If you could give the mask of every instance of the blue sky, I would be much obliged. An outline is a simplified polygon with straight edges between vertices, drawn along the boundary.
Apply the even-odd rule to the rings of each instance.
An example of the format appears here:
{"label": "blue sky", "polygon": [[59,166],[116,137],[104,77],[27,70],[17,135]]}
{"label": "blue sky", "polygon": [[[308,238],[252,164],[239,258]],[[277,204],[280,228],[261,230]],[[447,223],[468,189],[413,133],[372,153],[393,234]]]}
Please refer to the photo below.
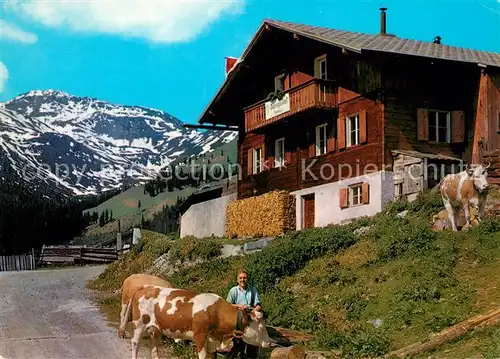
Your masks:
{"label": "blue sky", "polygon": [[161,109],[188,123],[194,123],[224,80],[224,56],[240,56],[264,17],[361,32],[376,33],[380,28],[380,6],[387,7],[387,31],[401,37],[430,41],[439,34],[444,44],[489,51],[500,52],[500,0],[413,1],[407,0],[365,1],[345,0],[302,1],[262,0],[220,1],[202,0],[182,2],[175,0],[98,0],[83,2],[37,2],[33,0],[8,0],[0,10],[0,101],[6,101],[21,93],[36,89],[57,89],[79,96],[89,96],[120,104],[139,105]]}

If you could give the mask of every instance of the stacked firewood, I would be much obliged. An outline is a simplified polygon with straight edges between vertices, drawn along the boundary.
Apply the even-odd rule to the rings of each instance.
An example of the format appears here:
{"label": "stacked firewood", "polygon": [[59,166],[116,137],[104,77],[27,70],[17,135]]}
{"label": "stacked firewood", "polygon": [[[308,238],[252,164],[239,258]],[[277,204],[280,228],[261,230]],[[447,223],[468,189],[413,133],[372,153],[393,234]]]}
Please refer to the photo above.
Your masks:
{"label": "stacked firewood", "polygon": [[278,236],[291,229],[295,229],[295,197],[291,195],[286,191],[274,191],[261,195],[231,202],[228,206],[226,220],[226,235],[232,238],[274,236]]}

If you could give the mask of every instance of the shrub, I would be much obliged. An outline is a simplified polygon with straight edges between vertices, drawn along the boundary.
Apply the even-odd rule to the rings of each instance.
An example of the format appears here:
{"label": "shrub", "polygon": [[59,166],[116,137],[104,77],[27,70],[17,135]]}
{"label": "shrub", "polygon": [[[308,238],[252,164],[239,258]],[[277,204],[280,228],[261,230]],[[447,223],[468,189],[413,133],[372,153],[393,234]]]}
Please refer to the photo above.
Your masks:
{"label": "shrub", "polygon": [[413,218],[396,219],[388,217],[383,217],[377,224],[375,230],[375,237],[378,245],[377,256],[379,260],[385,261],[394,259],[402,256],[406,254],[413,255],[425,255],[436,248],[436,244],[437,234],[429,228],[427,221],[420,220]]}
{"label": "shrub", "polygon": [[438,190],[434,190],[434,191],[426,189],[421,193],[418,196],[415,201],[410,203],[410,212],[416,214],[421,218],[430,219],[432,215],[440,211],[444,208],[443,202],[440,194]]}
{"label": "shrub", "polygon": [[198,259],[205,260],[211,259],[221,255],[222,244],[216,239],[207,238],[201,239],[192,236],[188,236],[177,240],[176,240],[171,247],[170,254],[170,258],[173,262],[178,261],[182,263],[186,261],[190,261]]}
{"label": "shrub", "polygon": [[316,348],[320,350],[342,350],[342,357],[355,358],[370,356],[382,356],[390,351],[390,341],[387,337],[386,333],[380,328],[359,328],[346,333],[335,332],[328,328],[322,328],[315,333],[315,337],[311,343]]}

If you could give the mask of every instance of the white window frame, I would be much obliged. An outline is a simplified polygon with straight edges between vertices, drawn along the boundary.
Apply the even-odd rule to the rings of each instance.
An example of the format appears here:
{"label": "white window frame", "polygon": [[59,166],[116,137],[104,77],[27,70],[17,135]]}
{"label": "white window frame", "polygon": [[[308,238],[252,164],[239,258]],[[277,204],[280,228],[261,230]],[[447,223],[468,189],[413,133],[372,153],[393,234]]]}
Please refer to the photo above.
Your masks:
{"label": "white window frame", "polygon": [[[315,59],[315,77],[322,79],[327,79],[328,77],[327,59],[326,54],[321,56],[320,56]],[[325,71],[323,74],[321,71],[321,66],[324,62],[325,66]]]}
{"label": "white window frame", "polygon": [[[284,166],[285,156],[285,138],[283,137],[276,140],[275,141],[275,167],[280,167]],[[279,145],[281,142],[281,151],[279,151]]]}
{"label": "white window frame", "polygon": [[[360,118],[359,113],[357,114],[351,115],[346,117],[345,122],[346,120],[346,147],[350,147],[352,146],[359,145],[360,143]],[[351,134],[353,131],[356,132],[356,139],[354,143],[351,142]],[[355,124],[354,128],[351,128],[351,120],[355,118]]]}
{"label": "white window frame", "polygon": [[[429,129],[428,127],[429,134],[430,136],[430,130],[431,122],[432,120],[435,127],[435,140],[434,140],[430,142],[441,143],[451,143],[451,111],[447,111],[431,109],[428,109],[429,116],[428,117],[428,123]],[[446,141],[440,141],[439,138],[439,130],[438,123],[439,113],[446,113],[447,117],[446,122]],[[435,118],[431,118],[431,112],[435,112]]]}
{"label": "white window frame", "polygon": [[[262,148],[258,147],[253,149],[253,174],[256,174],[262,172],[262,164],[263,166],[262,159]],[[257,159],[257,154],[259,154],[259,159]]]}
{"label": "white window frame", "polygon": [[275,91],[279,90],[284,91],[285,91],[285,73],[283,73],[275,77],[274,84]]}
{"label": "white window frame", "polygon": [[[316,156],[320,156],[327,153],[327,140],[328,142],[327,135],[327,123],[325,123],[318,126],[316,126],[316,133],[315,152]],[[324,142],[325,143],[321,144],[321,131],[323,132],[324,138]]]}
{"label": "white window frame", "polygon": [[[362,191],[363,193],[363,187],[362,183],[358,183],[360,184],[356,184],[349,187],[349,206],[353,207],[354,206],[358,206],[363,204]],[[355,199],[357,199],[359,203],[355,203]],[[355,196],[355,192],[357,192],[356,194]]]}

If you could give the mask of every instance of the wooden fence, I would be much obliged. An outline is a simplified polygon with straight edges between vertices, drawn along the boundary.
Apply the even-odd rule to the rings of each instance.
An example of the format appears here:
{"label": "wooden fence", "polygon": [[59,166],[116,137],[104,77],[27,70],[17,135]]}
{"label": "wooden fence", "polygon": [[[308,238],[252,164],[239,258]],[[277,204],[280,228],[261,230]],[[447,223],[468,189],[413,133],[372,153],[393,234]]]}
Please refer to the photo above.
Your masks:
{"label": "wooden fence", "polygon": [[40,257],[37,262],[40,264],[57,264],[70,263],[74,264],[95,263],[109,263],[118,259],[118,253],[116,248],[95,248],[80,246],[43,246]]}
{"label": "wooden fence", "polygon": [[19,271],[36,270],[36,260],[34,252],[31,254],[16,255],[4,256],[0,256],[0,271]]}

